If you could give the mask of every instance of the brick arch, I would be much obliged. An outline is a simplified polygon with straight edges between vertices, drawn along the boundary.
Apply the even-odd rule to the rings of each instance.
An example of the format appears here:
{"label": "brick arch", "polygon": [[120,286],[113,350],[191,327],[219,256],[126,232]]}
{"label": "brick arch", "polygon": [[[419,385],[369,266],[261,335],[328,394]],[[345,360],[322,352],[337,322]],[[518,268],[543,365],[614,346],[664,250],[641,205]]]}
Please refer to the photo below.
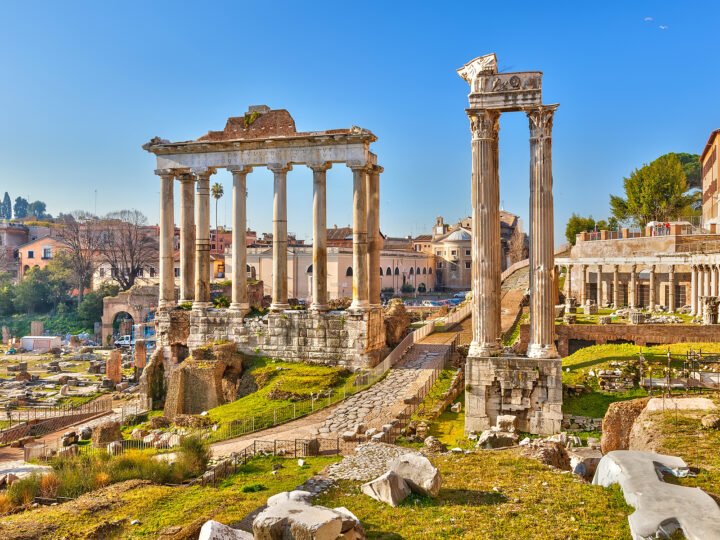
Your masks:
{"label": "brick arch", "polygon": [[114,297],[104,297],[103,302],[102,329],[102,344],[106,346],[108,337],[112,337],[113,326],[113,322],[115,318],[119,313],[124,312],[128,313],[136,324],[142,322],[143,310],[156,310],[158,302],[157,287],[148,287],[137,290],[122,292]]}

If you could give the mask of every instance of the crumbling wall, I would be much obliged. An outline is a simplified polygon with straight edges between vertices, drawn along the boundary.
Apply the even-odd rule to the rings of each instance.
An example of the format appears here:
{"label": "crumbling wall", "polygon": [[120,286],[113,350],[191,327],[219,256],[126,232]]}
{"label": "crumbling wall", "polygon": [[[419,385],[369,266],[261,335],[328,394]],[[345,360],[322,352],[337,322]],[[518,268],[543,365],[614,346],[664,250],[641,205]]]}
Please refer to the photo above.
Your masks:
{"label": "crumbling wall", "polygon": [[162,408],[165,402],[167,391],[167,385],[165,373],[165,356],[163,348],[157,348],[152,355],[149,362],[143,371],[140,380],[140,392],[143,393],[152,400],[152,404],[154,409]]}

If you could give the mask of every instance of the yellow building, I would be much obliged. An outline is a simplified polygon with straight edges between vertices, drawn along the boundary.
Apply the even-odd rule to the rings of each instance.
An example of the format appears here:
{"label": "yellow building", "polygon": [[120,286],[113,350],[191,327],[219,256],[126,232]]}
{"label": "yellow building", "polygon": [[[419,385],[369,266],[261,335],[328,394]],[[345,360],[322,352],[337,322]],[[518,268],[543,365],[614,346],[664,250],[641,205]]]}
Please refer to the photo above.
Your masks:
{"label": "yellow building", "polygon": [[702,211],[703,223],[705,227],[711,230],[715,229],[720,222],[718,216],[718,178],[719,174],[718,153],[718,146],[720,143],[720,129],[716,129],[711,134],[700,158],[702,165]]}

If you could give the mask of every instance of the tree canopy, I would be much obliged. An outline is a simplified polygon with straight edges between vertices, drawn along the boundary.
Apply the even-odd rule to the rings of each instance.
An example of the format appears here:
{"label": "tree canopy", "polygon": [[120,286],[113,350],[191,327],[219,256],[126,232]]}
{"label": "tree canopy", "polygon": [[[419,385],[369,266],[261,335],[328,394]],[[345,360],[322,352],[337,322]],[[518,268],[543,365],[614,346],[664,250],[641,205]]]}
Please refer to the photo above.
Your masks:
{"label": "tree canopy", "polygon": [[10,197],[8,193],[9,192],[5,192],[2,202],[0,205],[0,219],[10,220],[12,217],[12,205]]}
{"label": "tree canopy", "polygon": [[619,221],[632,222],[642,227],[651,221],[667,221],[685,215],[691,215],[697,212],[692,208],[699,196],[697,192],[688,192],[686,174],[679,158],[674,154],[667,154],[633,171],[624,181],[625,197],[610,194],[610,205],[613,216]]}
{"label": "tree canopy", "polygon": [[13,214],[15,219],[19,219],[27,217],[28,213],[28,208],[29,204],[27,200],[21,197],[16,197],[13,209]]}

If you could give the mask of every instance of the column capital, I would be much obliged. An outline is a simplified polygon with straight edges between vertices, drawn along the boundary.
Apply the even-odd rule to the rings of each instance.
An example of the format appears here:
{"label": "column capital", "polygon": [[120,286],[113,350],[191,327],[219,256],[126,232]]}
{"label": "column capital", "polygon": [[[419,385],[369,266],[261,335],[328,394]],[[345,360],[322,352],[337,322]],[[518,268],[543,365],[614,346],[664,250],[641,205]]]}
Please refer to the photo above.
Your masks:
{"label": "column capital", "polygon": [[614,264],[613,267],[613,271],[615,272],[619,272],[619,266],[618,264]]}
{"label": "column capital", "polygon": [[213,167],[207,167],[205,168],[193,168],[191,173],[196,176],[198,180],[203,179],[208,179],[211,175],[216,173],[216,169]]}
{"label": "column capital", "polygon": [[175,169],[170,168],[166,169],[158,169],[154,170],[154,174],[159,175],[157,176],[165,177],[169,176],[174,178],[178,173],[178,169]]}
{"label": "column capital", "polygon": [[292,164],[288,163],[268,163],[267,168],[276,174],[285,174],[292,170]]}
{"label": "column capital", "polygon": [[384,172],[384,167],[381,166],[376,164],[372,166],[372,172],[375,173],[379,174]]}
{"label": "column capital", "polygon": [[332,162],[308,162],[306,166],[314,172],[322,172],[326,171],[332,167]]}
{"label": "column capital", "polygon": [[347,164],[348,168],[352,169],[354,171],[358,170],[367,172],[371,167],[372,165],[362,161],[348,161]]}
{"label": "column capital", "polygon": [[470,120],[470,128],[473,140],[498,140],[500,111],[489,109],[479,109],[477,110],[468,110],[467,113]]}
{"label": "column capital", "polygon": [[551,138],[552,134],[553,120],[554,113],[559,105],[555,104],[552,105],[542,105],[534,107],[529,107],[523,108],[529,120],[530,139]]}
{"label": "column capital", "polygon": [[234,165],[232,166],[228,166],[226,169],[234,175],[236,174],[247,175],[253,171],[253,167],[246,165]]}
{"label": "column capital", "polygon": [[181,172],[176,174],[176,179],[182,183],[190,182],[191,183],[196,181],[196,177],[195,176],[190,170],[185,170],[187,171]]}

